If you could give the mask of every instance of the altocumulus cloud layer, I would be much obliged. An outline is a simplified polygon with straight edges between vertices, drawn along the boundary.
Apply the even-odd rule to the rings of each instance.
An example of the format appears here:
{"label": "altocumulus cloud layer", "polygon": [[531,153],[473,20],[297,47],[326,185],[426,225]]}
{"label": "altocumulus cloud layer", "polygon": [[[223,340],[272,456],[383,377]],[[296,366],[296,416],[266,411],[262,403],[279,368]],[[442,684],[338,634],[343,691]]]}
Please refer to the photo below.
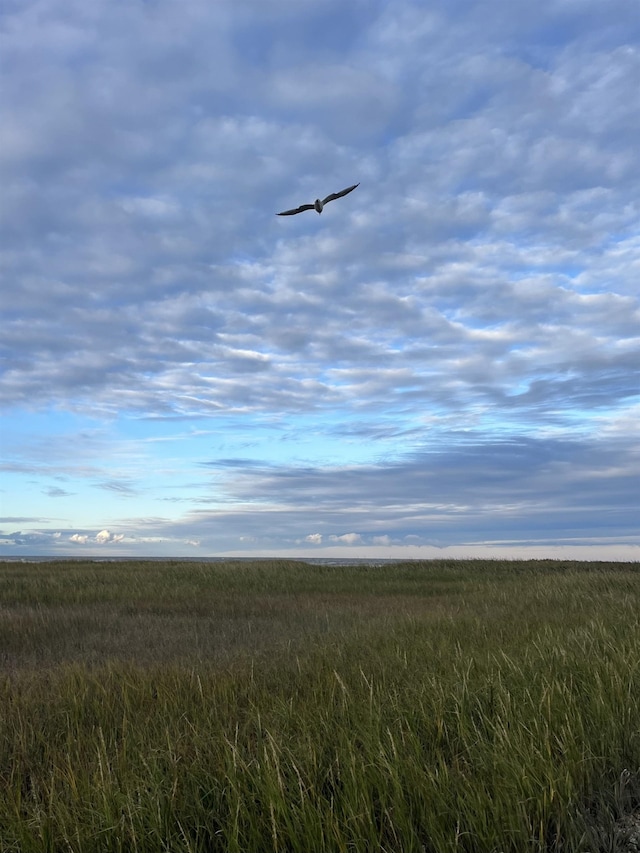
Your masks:
{"label": "altocumulus cloud layer", "polygon": [[[0,113],[0,261],[2,269],[2,554],[347,554],[373,556],[510,553],[638,557],[640,253],[640,19],[635,0],[544,0],[535,4],[337,0],[188,0],[180,4],[162,0],[25,0],[0,7]],[[359,181],[359,189],[324,210],[282,220],[273,214]]]}

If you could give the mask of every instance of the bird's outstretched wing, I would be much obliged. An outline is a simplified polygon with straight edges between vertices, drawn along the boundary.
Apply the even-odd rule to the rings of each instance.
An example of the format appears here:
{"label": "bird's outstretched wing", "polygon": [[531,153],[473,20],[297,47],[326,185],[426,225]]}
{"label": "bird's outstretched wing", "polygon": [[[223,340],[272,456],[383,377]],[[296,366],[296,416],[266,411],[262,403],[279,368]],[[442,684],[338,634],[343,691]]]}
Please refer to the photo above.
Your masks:
{"label": "bird's outstretched wing", "polygon": [[359,186],[359,182],[339,192],[328,195],[323,201],[323,205],[333,200],[337,199],[346,195],[352,191]]}
{"label": "bird's outstretched wing", "polygon": [[314,204],[305,204],[293,209],[278,213],[275,215],[284,216],[294,215],[304,211],[314,209]]}

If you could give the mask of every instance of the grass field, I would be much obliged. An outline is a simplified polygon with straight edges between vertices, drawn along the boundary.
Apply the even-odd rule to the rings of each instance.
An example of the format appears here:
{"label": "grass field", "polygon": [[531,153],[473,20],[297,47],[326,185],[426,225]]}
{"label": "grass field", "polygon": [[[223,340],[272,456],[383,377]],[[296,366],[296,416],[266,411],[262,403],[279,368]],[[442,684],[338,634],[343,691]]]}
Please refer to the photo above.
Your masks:
{"label": "grass field", "polygon": [[402,851],[418,853],[635,850],[633,838],[620,830],[621,818],[640,806],[640,568],[638,564],[442,561],[383,566],[321,566],[285,561],[219,563],[74,561],[30,564],[0,563],[0,850],[24,853],[116,851],[297,851],[301,853]]}

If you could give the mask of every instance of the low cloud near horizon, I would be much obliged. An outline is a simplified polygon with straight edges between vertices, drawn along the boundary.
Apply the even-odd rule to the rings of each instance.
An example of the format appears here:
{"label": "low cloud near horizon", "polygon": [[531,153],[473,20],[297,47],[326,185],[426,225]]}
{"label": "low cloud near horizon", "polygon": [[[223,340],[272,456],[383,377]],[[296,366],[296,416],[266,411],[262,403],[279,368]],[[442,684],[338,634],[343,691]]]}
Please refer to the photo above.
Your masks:
{"label": "low cloud near horizon", "polygon": [[[638,559],[640,456],[640,165],[639,157],[640,23],[635,0],[569,2],[549,0],[518,10],[500,1],[375,2],[219,0],[184,3],[30,0],[1,9],[0,264],[2,269],[0,555],[349,555],[373,558],[446,554]],[[356,191],[316,212],[281,218],[273,214],[358,182]]]}

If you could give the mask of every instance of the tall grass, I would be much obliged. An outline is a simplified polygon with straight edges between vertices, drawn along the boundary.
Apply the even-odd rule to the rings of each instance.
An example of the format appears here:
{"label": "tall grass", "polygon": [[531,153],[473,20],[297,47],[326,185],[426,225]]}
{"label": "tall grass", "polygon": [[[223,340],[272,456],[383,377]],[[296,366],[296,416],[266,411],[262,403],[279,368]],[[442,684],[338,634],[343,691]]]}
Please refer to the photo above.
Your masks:
{"label": "tall grass", "polygon": [[0,850],[5,851],[141,851],[410,851],[415,853],[627,850],[614,833],[615,820],[640,805],[640,570],[630,564],[443,562],[403,564],[381,568],[313,566],[285,561],[229,564],[152,563],[0,565],[0,653],[4,661],[0,683]]}

